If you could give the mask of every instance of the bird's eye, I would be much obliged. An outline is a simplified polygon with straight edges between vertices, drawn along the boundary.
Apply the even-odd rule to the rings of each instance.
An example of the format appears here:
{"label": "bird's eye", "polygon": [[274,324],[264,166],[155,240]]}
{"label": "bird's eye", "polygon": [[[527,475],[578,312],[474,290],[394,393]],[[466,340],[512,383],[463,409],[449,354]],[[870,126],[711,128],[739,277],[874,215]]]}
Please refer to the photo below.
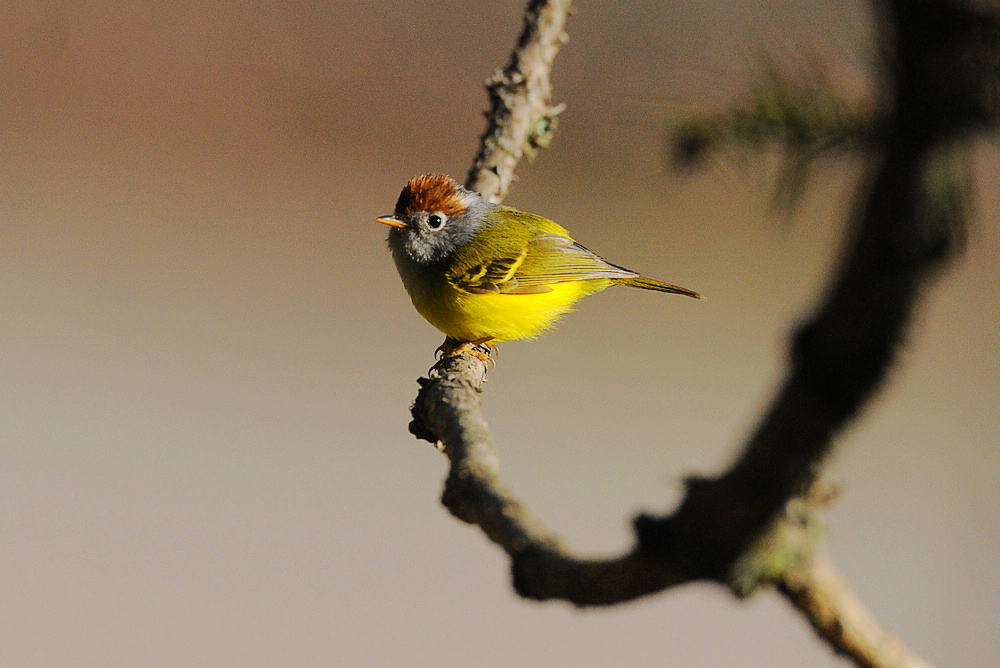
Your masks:
{"label": "bird's eye", "polygon": [[447,220],[447,216],[441,213],[433,213],[428,216],[427,223],[428,227],[432,230],[437,230],[442,228]]}

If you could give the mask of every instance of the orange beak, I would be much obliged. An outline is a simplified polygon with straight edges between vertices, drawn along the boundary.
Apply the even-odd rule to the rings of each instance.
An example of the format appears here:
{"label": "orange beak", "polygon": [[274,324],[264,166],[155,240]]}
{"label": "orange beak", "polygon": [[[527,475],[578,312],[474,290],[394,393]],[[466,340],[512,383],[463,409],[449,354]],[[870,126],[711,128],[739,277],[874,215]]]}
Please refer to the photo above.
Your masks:
{"label": "orange beak", "polygon": [[408,227],[406,223],[393,215],[387,215],[378,218],[376,222],[395,227],[402,228]]}

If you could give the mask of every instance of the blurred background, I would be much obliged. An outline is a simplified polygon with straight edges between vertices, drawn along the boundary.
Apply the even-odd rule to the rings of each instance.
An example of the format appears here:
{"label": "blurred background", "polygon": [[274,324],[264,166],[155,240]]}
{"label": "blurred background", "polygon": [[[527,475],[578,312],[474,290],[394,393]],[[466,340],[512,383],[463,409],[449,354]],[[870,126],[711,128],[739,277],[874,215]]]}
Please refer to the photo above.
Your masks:
{"label": "blurred background", "polygon": [[[376,216],[389,212],[407,178],[432,169],[464,178],[484,127],[482,80],[505,63],[521,26],[523,2],[59,2],[3,2],[0,26],[0,426],[0,662],[5,666],[843,666],[784,602],[768,592],[739,604],[718,586],[694,585],[614,609],[579,611],[561,603],[530,604],[511,593],[506,558],[477,531],[452,519],[438,503],[446,460],[407,432],[408,408],[442,338],[412,310],[389,257]],[[730,461],[781,377],[787,335],[822,292],[862,168],[848,159],[823,163],[794,218],[768,212],[775,161],[755,156],[725,160],[698,175],[682,177],[665,167],[665,127],[680,112],[715,109],[747,86],[762,54],[777,54],[794,66],[824,61],[843,85],[864,91],[873,72],[870,12],[865,2],[632,2],[627,7],[579,0],[554,71],[555,101],[567,104],[552,148],[522,167],[507,203],[548,215],[609,260],[706,293],[707,303],[616,289],[588,299],[555,331],[536,341],[506,343],[485,391],[485,405],[509,485],[573,546],[597,555],[626,549],[635,511],[672,509],[686,474],[717,472]],[[975,153],[977,198],[968,251],[929,290],[894,374],[866,413],[844,434],[828,471],[845,491],[829,514],[828,552],[879,618],[934,664],[993,666],[1000,661],[1000,532],[997,286],[1000,280],[1000,156],[994,143],[980,142]]]}

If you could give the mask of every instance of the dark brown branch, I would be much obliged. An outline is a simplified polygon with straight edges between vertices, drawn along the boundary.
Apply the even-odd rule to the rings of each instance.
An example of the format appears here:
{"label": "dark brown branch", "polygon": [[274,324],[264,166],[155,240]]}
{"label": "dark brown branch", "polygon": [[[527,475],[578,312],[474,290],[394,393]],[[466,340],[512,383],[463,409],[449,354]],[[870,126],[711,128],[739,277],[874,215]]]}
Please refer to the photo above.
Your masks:
{"label": "dark brown branch", "polygon": [[[923,289],[956,248],[968,197],[965,137],[971,130],[996,123],[1000,54],[1000,31],[993,16],[972,14],[953,2],[886,0],[880,27],[892,97],[885,102],[886,132],[868,191],[858,194],[852,231],[838,273],[822,304],[794,338],[788,375],[769,411],[737,461],[719,478],[690,480],[684,501],[672,516],[636,518],[636,547],[620,557],[601,560],[577,558],[540,525],[500,481],[489,430],[479,411],[485,364],[467,355],[440,361],[422,383],[413,411],[412,433],[441,446],[452,464],[442,500],[456,517],[477,525],[511,556],[515,588],[523,596],[538,599],[561,599],[583,606],[625,602],[693,579],[715,579],[745,594],[761,582],[775,582],[837,651],[844,652],[861,666],[921,666],[868,615],[859,613],[857,602],[826,562],[813,553],[810,540],[792,544],[779,530],[790,501],[807,489],[838,433],[858,414],[886,376]],[[531,2],[519,48],[502,78],[508,83],[492,88],[493,113],[480,158],[468,181],[501,200],[515,165],[542,120],[550,117],[548,69],[561,39],[566,3]],[[774,563],[767,550],[786,550],[785,566],[747,578],[747,563]],[[528,61],[540,68],[528,77],[516,69]],[[945,78],[937,65],[945,56],[950,68]]]}
{"label": "dark brown branch", "polygon": [[[838,279],[818,313],[795,335],[791,373],[769,412],[737,462],[720,479],[692,481],[685,501],[673,516],[657,519],[642,517],[636,522],[642,545],[663,555],[669,562],[685,562],[692,576],[724,579],[733,561],[793,496],[810,483],[815,469],[832,445],[832,439],[860,409],[885,376],[923,286],[947,256],[965,188],[952,163],[961,163],[960,149],[950,144],[928,143],[922,137],[901,133],[887,150],[868,197],[859,205],[859,227]],[[948,192],[945,203],[934,193],[937,188]]]}

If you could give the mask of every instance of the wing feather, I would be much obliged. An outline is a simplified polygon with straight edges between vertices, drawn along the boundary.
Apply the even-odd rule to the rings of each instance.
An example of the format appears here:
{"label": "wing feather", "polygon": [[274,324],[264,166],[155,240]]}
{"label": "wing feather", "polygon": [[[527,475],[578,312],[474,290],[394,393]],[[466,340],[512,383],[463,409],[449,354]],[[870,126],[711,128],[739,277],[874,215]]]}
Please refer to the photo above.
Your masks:
{"label": "wing feather", "polygon": [[459,288],[471,293],[534,294],[552,291],[551,284],[573,281],[635,278],[639,274],[608,262],[585,247],[571,239],[563,228],[545,219],[518,212],[517,223],[532,225],[527,244],[521,243],[515,248],[483,249],[465,267],[455,267],[449,279]]}

